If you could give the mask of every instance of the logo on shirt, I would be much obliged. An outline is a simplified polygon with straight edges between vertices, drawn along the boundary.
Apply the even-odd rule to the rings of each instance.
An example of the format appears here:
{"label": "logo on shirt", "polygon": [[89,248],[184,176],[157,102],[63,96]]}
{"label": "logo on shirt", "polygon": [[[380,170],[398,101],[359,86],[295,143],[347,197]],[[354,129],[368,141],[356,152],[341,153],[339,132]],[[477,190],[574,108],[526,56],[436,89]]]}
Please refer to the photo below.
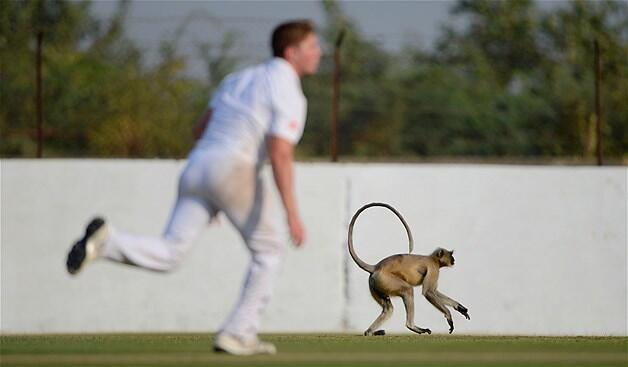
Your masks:
{"label": "logo on shirt", "polygon": [[298,129],[299,125],[297,121],[296,120],[292,120],[289,124],[289,126],[288,124],[289,129],[294,130]]}

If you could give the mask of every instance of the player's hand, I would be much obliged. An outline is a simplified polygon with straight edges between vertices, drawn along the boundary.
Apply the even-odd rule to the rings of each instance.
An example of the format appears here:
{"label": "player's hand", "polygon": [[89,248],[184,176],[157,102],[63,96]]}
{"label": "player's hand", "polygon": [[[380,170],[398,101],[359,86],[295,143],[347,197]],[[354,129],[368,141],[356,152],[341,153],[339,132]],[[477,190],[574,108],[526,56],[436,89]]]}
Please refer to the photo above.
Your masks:
{"label": "player's hand", "polygon": [[301,247],[305,240],[305,230],[303,225],[298,215],[288,215],[288,224],[291,238],[293,243],[295,247]]}

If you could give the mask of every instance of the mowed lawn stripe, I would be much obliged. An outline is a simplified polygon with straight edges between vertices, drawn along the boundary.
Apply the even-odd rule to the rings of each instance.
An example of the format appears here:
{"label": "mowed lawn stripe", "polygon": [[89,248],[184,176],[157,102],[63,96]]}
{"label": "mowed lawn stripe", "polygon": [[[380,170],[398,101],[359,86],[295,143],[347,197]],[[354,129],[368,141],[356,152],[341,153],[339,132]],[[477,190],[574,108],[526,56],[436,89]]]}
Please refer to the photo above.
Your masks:
{"label": "mowed lawn stripe", "polygon": [[236,357],[212,352],[213,335],[209,334],[112,334],[0,335],[0,366],[45,366],[54,367],[83,365],[96,367],[123,366],[193,367],[198,366],[293,366],[297,365],[320,366],[366,367],[388,365],[401,367],[420,365],[424,367],[458,366],[473,367],[548,367],[567,366],[571,367],[610,366],[626,367],[628,363],[628,337],[538,337],[447,335],[416,336],[410,335],[391,335],[383,337],[368,337],[344,334],[266,334],[261,337],[276,344],[280,354],[273,356]]}
{"label": "mowed lawn stripe", "polygon": [[617,352],[437,352],[374,353],[370,352],[353,353],[323,352],[286,352],[271,356],[236,357],[212,352],[202,353],[157,353],[96,353],[92,354],[76,353],[52,354],[28,354],[6,355],[2,357],[2,364],[25,365],[58,365],[109,364],[113,365],[126,364],[150,364],[154,365],[165,364],[211,364],[215,363],[224,364],[238,363],[265,364],[272,363],[342,363],[349,362],[372,363],[405,363],[409,362],[440,363],[538,363],[542,362],[553,363],[572,363],[583,364],[590,363],[594,365],[604,363],[628,363],[627,353]]}

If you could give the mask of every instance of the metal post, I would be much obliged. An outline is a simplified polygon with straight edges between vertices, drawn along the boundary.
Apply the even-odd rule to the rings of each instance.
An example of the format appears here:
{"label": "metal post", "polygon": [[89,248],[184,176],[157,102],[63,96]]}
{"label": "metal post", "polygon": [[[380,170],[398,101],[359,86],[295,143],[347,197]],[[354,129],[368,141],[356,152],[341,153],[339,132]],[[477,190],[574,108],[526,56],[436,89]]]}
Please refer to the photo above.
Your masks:
{"label": "metal post", "polygon": [[332,103],[331,134],[331,158],[332,162],[338,162],[338,126],[339,104],[340,80],[340,48],[345,32],[343,28],[340,32],[336,40],[335,45],[333,58],[334,58],[333,87]]}
{"label": "metal post", "polygon": [[37,158],[42,158],[43,148],[43,119],[42,96],[42,78],[41,74],[42,64],[42,51],[43,35],[43,31],[39,31],[37,34],[36,64],[36,98],[37,128]]}
{"label": "metal post", "polygon": [[603,165],[602,140],[602,119],[601,110],[600,93],[601,71],[601,65],[599,45],[597,38],[594,42],[595,68],[595,107],[596,121],[597,155],[597,162],[598,166]]}

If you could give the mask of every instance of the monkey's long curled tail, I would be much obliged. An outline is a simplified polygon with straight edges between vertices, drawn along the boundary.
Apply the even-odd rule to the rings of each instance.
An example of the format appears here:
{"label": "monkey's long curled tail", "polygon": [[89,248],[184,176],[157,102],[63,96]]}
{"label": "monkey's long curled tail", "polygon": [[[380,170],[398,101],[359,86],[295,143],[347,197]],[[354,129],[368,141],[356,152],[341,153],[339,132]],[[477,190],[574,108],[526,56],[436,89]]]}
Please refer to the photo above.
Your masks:
{"label": "monkey's long curled tail", "polygon": [[355,252],[353,245],[352,234],[354,225],[358,217],[362,212],[368,208],[376,206],[384,207],[390,210],[399,218],[406,230],[408,236],[409,242],[409,253],[413,252],[413,239],[411,231],[407,223],[403,217],[398,211],[388,204],[384,203],[373,202],[365,205],[358,210],[353,216],[350,223],[348,231],[348,246],[349,252],[351,256],[358,266],[369,273],[373,273],[375,266],[368,264],[359,258]]}

